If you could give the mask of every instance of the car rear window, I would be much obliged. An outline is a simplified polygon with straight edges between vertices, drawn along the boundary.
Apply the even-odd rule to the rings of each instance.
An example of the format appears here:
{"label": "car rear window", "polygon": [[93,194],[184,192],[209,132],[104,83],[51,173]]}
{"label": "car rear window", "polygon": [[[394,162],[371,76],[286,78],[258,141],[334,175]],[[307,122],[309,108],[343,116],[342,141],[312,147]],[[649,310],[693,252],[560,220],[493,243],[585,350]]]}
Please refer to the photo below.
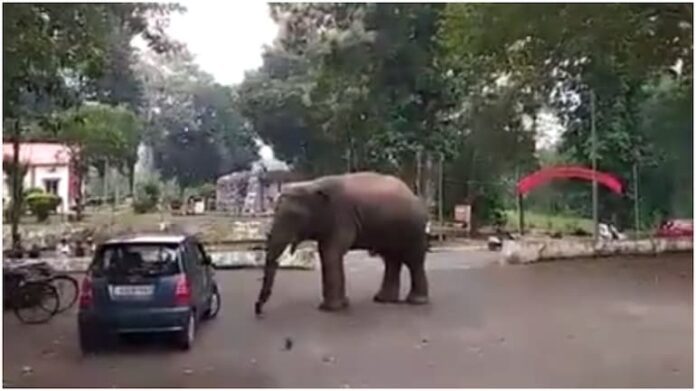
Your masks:
{"label": "car rear window", "polygon": [[178,274],[180,271],[178,246],[173,244],[113,244],[103,246],[97,253],[91,268],[92,272],[95,276],[103,275],[120,276],[158,276]]}

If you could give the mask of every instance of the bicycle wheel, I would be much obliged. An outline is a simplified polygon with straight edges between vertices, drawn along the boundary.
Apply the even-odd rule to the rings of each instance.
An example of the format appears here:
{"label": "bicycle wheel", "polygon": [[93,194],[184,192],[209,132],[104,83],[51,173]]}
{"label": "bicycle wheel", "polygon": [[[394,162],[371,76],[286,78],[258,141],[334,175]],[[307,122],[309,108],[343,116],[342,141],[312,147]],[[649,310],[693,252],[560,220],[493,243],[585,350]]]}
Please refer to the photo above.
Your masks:
{"label": "bicycle wheel", "polygon": [[73,306],[77,300],[79,292],[79,285],[76,279],[68,275],[58,275],[51,278],[50,281],[51,285],[57,290],[59,297],[59,301],[60,301],[57,312],[61,313],[67,310]]}
{"label": "bicycle wheel", "polygon": [[44,282],[29,282],[19,288],[14,300],[14,313],[21,322],[27,324],[40,324],[48,322],[57,312],[60,302],[59,296],[57,291],[51,284]]}

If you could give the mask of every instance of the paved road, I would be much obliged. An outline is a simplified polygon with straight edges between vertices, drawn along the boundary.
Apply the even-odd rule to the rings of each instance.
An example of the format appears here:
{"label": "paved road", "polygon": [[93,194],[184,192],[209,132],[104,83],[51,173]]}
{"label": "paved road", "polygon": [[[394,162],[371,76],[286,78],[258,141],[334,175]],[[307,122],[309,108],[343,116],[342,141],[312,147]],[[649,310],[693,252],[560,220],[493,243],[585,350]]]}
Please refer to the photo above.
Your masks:
{"label": "paved road", "polygon": [[[220,317],[201,328],[193,351],[178,352],[161,341],[125,341],[113,352],[82,358],[76,344],[75,313],[60,316],[47,326],[20,326],[9,312],[4,315],[3,373],[5,386],[60,387],[506,387],[692,387],[692,259],[690,255],[666,256],[658,258],[555,262],[524,266],[486,265],[493,259],[490,253],[447,251],[430,254],[429,261],[432,302],[430,306],[379,305],[370,301],[379,283],[381,268],[378,260],[354,253],[349,261],[348,286],[352,306],[348,313],[328,314],[316,311],[320,289],[318,272],[279,271],[275,292],[266,308],[266,318],[257,321],[251,311],[259,284],[260,270],[221,271],[218,275],[224,300]],[[286,337],[293,341],[291,350],[284,350]]]}

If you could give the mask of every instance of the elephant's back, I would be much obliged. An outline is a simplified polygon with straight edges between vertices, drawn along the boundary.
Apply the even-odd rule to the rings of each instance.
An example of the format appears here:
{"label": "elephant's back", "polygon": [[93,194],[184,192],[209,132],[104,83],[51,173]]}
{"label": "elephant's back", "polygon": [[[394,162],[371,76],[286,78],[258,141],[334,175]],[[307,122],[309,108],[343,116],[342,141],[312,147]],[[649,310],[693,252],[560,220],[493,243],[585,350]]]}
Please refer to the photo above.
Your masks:
{"label": "elephant's back", "polygon": [[357,173],[346,175],[342,184],[342,193],[358,213],[362,228],[368,236],[388,236],[390,232],[400,236],[412,234],[416,236],[423,234],[427,220],[427,211],[423,203],[410,189],[404,182],[397,178],[392,176],[373,173]]}
{"label": "elephant's back", "polygon": [[404,182],[398,178],[393,176],[369,172],[359,172],[361,173],[345,174],[341,180],[343,193],[350,196],[363,197],[378,197],[376,198],[387,197],[393,199],[398,199],[411,200],[418,199],[408,186]]}

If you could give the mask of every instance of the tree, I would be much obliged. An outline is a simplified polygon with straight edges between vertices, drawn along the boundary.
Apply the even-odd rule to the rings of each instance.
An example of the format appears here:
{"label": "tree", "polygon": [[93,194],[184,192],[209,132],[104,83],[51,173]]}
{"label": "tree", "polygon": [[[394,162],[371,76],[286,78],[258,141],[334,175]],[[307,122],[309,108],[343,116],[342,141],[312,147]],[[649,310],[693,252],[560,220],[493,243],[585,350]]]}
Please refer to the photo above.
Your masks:
{"label": "tree", "polygon": [[[273,147],[278,156],[310,174],[316,175],[357,170],[377,170],[398,175],[421,192],[426,200],[434,201],[435,163],[443,153],[447,159],[447,176],[467,184],[476,183],[472,176],[485,171],[487,177],[498,177],[511,168],[504,159],[495,158],[495,148],[505,145],[505,153],[514,153],[521,165],[533,157],[533,134],[520,125],[522,114],[532,111],[527,92],[520,86],[474,100],[469,95],[470,88],[449,73],[435,40],[444,7],[439,4],[280,4],[271,6],[271,14],[280,26],[280,37],[265,51],[263,66],[256,72],[249,73],[239,89],[240,110],[261,138]],[[448,185],[445,200],[451,204],[477,190]],[[470,164],[474,150],[479,152],[474,166]],[[524,108],[517,108],[521,100]]]}
{"label": "tree", "polygon": [[153,148],[157,167],[165,179],[176,178],[182,189],[216,179],[219,175],[248,167],[257,156],[257,148],[251,131],[238,111],[233,89],[215,83],[210,75],[200,70],[193,61],[193,57],[185,49],[165,56],[160,56],[154,53],[144,53],[136,67],[144,85],[146,107],[143,111],[148,126],[143,140]]}
{"label": "tree", "polygon": [[88,104],[75,109],[67,110],[58,114],[54,120],[51,128],[43,131],[46,136],[53,136],[59,141],[66,144],[70,150],[73,163],[78,174],[78,187],[82,187],[82,181],[87,174],[90,167],[96,168],[101,178],[105,177],[107,166],[116,167],[132,175],[133,166],[137,157],[137,148],[140,138],[141,125],[135,115],[124,107],[115,107],[99,104]]}
{"label": "tree", "polygon": [[[85,80],[97,78],[103,69],[105,60],[103,55],[113,22],[118,22],[127,27],[131,36],[141,33],[152,48],[161,51],[169,49],[171,45],[163,32],[161,21],[171,11],[179,8],[175,5],[141,4],[20,4],[3,4],[3,35],[8,38],[3,44],[3,123],[10,123],[15,152],[14,165],[18,164],[18,149],[22,130],[27,122],[43,121],[51,113],[59,109],[72,106],[80,102],[81,88]],[[18,212],[12,214],[12,238],[14,246],[18,245]],[[14,192],[13,199],[17,202],[22,195]],[[14,188],[18,188],[16,175],[13,179]]]}
{"label": "tree", "polygon": [[[587,164],[590,160],[590,115],[588,102],[591,90],[597,95],[596,119],[598,140],[597,158],[600,168],[630,179],[633,165],[638,161],[647,167],[657,164],[655,146],[642,129],[640,111],[647,96],[645,86],[652,84],[656,76],[673,73],[672,68],[678,63],[688,76],[679,78],[684,85],[691,85],[692,29],[692,4],[614,4],[610,5],[548,4],[530,6],[512,5],[496,5],[452,4],[447,7],[439,37],[443,50],[443,60],[474,93],[503,80],[530,92],[536,105],[554,109],[566,126],[561,149],[574,163]],[[631,211],[630,203],[603,197],[604,215],[618,213],[620,220],[626,221]]]}

